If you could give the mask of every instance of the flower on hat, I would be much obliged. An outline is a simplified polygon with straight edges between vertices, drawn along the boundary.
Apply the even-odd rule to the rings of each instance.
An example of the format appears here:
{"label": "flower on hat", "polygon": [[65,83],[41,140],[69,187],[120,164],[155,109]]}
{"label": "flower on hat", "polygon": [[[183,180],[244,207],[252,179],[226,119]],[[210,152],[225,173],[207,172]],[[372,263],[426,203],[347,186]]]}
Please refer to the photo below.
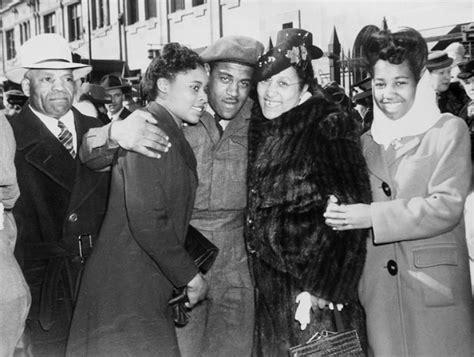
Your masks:
{"label": "flower on hat", "polygon": [[301,60],[305,61],[307,58],[307,50],[305,46],[304,45],[300,45],[298,46],[293,46],[291,50],[288,50],[285,56],[290,59],[290,63],[294,63],[299,64]]}

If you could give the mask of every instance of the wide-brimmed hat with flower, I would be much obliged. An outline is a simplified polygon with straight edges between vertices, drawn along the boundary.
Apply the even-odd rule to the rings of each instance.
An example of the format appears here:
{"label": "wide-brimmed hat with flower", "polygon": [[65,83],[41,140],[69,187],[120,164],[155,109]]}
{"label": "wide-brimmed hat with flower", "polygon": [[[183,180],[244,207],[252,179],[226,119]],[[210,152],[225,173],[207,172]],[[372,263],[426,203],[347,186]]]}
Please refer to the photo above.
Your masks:
{"label": "wide-brimmed hat with flower", "polygon": [[71,69],[74,79],[85,77],[92,69],[92,67],[84,64],[73,62],[71,50],[67,41],[61,36],[57,34],[50,33],[46,34],[41,34],[31,38],[27,41],[19,48],[18,53],[15,59],[15,67],[5,72],[6,77],[11,81],[15,83],[20,83],[24,77],[25,73],[31,69]]}
{"label": "wide-brimmed hat with flower", "polygon": [[277,40],[276,44],[260,57],[257,64],[256,75],[257,81],[265,80],[293,65],[303,67],[311,64],[311,60],[317,59],[323,56],[323,51],[318,47],[313,44],[312,34],[304,29],[288,29],[280,30],[277,35]]}

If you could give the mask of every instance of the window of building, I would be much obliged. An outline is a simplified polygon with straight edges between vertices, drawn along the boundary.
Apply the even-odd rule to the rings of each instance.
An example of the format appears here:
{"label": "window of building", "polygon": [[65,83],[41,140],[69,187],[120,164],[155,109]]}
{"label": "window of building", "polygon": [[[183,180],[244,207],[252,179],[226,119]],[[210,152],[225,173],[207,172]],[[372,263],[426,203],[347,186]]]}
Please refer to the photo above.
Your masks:
{"label": "window of building", "polygon": [[192,0],[192,5],[193,7],[196,6],[202,5],[208,2],[206,1],[208,0]]}
{"label": "window of building", "polygon": [[127,25],[130,25],[135,23],[138,22],[138,0],[127,0]]}
{"label": "window of building", "polygon": [[185,9],[185,0],[170,0],[170,11],[171,13],[176,12],[176,11]]}
{"label": "window of building", "polygon": [[91,0],[91,10],[92,28],[95,29],[102,28],[102,27],[110,25],[110,15],[109,0]]}
{"label": "window of building", "polygon": [[69,36],[69,41],[74,41],[78,40],[82,38],[82,34],[81,11],[81,3],[77,3],[72,5],[68,6],[68,14]]}
{"label": "window of building", "polygon": [[145,19],[147,19],[147,20],[154,17],[157,17],[157,0],[145,0]]}
{"label": "window of building", "polygon": [[11,59],[15,57],[16,55],[15,46],[14,31],[13,29],[11,30],[6,31],[6,51],[7,59]]}
{"label": "window of building", "polygon": [[55,13],[51,13],[44,16],[44,32],[47,33],[55,33],[56,23],[56,18]]}
{"label": "window of building", "polygon": [[21,24],[20,25],[20,43],[22,44],[28,40],[31,36],[30,23],[31,22],[27,21]]}

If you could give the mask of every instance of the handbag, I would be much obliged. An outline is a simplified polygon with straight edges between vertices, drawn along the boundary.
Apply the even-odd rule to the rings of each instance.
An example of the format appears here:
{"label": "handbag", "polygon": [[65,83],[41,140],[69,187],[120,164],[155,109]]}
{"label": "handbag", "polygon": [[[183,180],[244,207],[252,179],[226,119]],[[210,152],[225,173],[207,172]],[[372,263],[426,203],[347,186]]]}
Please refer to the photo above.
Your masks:
{"label": "handbag", "polygon": [[[205,274],[210,270],[218,254],[218,248],[193,226],[189,225],[187,234],[185,240],[184,247],[194,261],[200,272],[200,273]],[[180,327],[184,326],[188,323],[189,319],[185,302],[189,301],[186,292],[186,287],[175,288],[173,292],[173,298],[167,303],[173,307],[173,317],[176,326]]]}
{"label": "handbag", "polygon": [[342,357],[344,356],[361,357],[365,356],[361,346],[359,338],[356,330],[345,330],[343,324],[341,315],[339,311],[333,309],[337,332],[324,331],[316,333],[308,342],[290,348],[289,352],[291,357]]}

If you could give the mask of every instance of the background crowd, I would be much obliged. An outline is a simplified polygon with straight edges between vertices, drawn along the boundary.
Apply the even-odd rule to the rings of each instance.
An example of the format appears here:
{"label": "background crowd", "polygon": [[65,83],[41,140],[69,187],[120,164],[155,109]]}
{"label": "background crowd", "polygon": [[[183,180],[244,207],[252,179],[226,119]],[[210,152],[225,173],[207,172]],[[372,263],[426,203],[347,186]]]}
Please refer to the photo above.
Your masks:
{"label": "background crowd", "polygon": [[[335,82],[318,85],[311,63],[324,55],[304,29],[279,30],[275,44],[266,48],[257,40],[244,36],[224,36],[199,53],[177,43],[167,44],[151,62],[142,81],[143,98],[135,103],[132,87],[115,73],[107,74],[97,84],[86,81],[92,67],[73,62],[67,40],[56,34],[41,34],[26,41],[18,51],[17,66],[6,73],[7,78],[23,88],[4,93],[5,114],[0,116],[0,258],[0,356],[287,356],[290,347],[302,344],[319,331],[336,331],[335,310],[341,313],[343,326],[357,331],[362,354],[373,356],[472,356],[474,311],[469,266],[473,259],[472,167],[474,128],[474,62],[457,46],[429,53],[424,39],[415,29],[375,30],[367,39],[358,63],[368,75],[351,95]],[[211,271],[201,274],[183,244],[190,224],[220,249]],[[174,288],[186,288],[190,320],[186,326],[175,327],[169,303]]]}

